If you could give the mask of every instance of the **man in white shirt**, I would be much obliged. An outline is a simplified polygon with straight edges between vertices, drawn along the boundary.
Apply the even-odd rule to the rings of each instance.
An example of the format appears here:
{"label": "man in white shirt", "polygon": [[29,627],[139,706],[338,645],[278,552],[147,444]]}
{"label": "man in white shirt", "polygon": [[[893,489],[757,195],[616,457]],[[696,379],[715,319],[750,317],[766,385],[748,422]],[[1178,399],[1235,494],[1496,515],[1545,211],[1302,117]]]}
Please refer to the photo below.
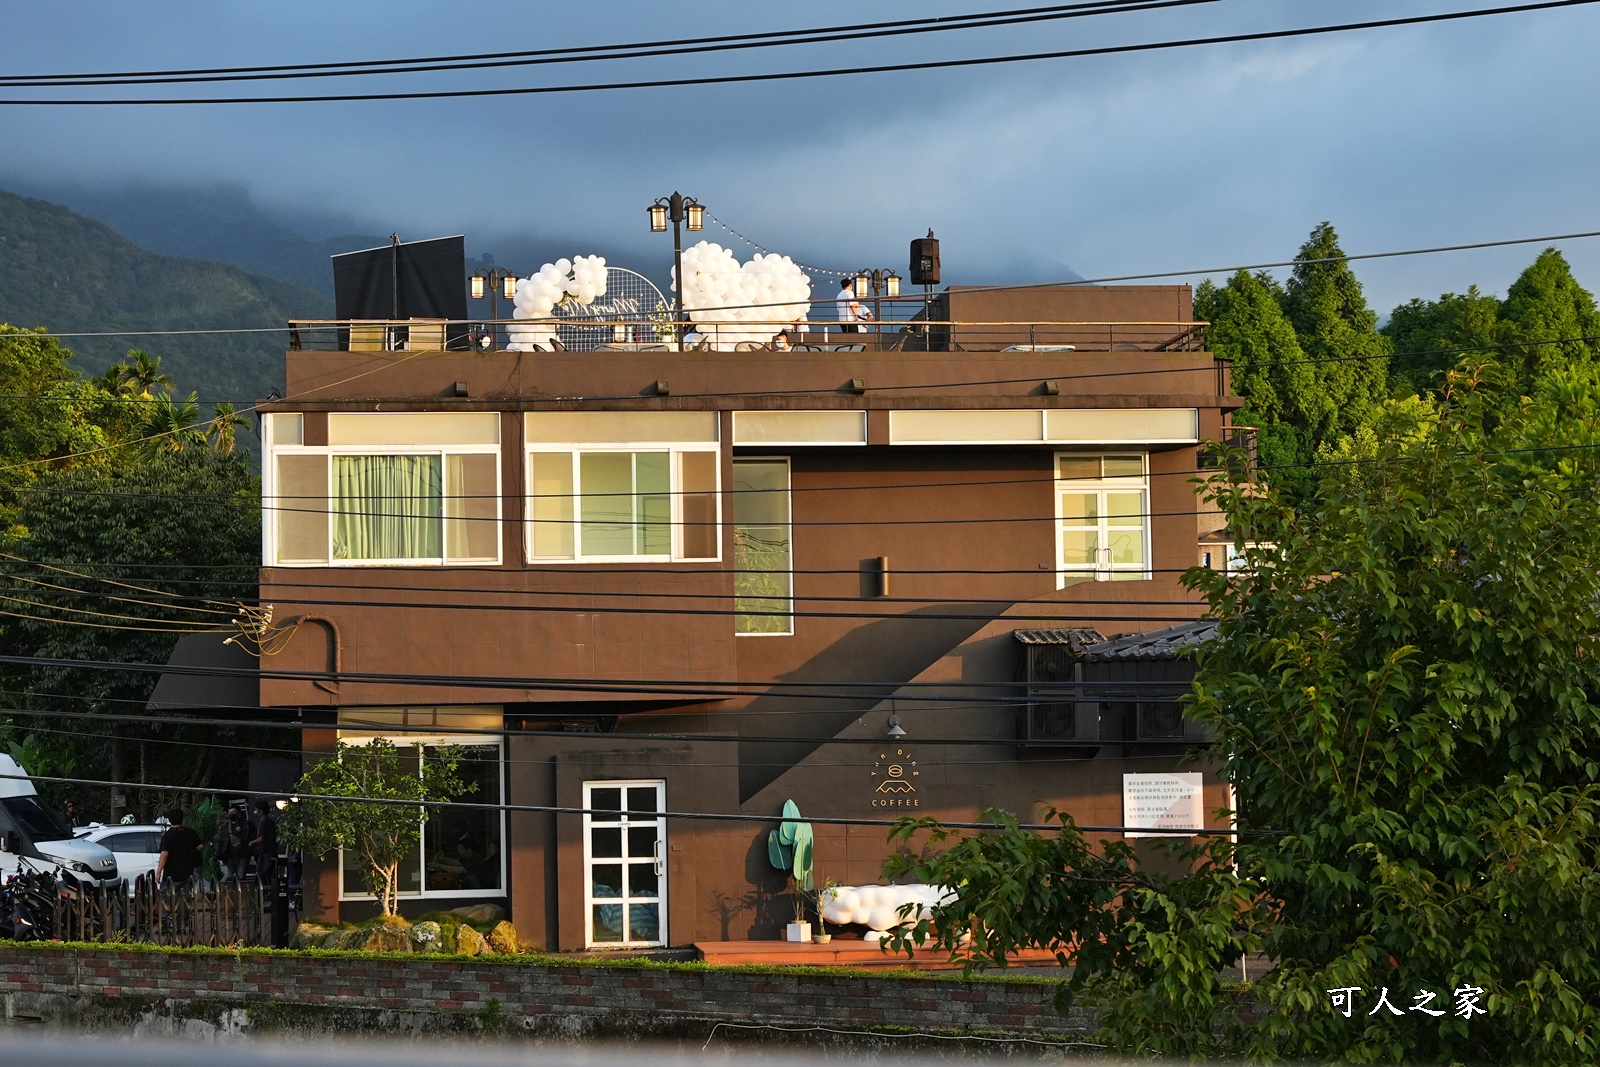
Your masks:
{"label": "man in white shirt", "polygon": [[859,306],[855,298],[851,278],[841,278],[841,288],[835,300],[841,332],[850,333],[860,332],[856,311]]}

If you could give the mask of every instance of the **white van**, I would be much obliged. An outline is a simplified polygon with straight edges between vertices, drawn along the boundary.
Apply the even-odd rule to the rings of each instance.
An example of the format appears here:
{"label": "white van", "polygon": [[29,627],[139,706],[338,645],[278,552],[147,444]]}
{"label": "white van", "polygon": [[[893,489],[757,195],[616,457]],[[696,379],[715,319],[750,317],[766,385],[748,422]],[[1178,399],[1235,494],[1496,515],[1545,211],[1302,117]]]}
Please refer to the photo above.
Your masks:
{"label": "white van", "polygon": [[101,845],[75,838],[71,829],[60,815],[44,804],[26,771],[10,755],[0,755],[0,881],[30,867],[53,868],[59,864],[62,875],[90,887],[117,885],[121,881],[114,855]]}

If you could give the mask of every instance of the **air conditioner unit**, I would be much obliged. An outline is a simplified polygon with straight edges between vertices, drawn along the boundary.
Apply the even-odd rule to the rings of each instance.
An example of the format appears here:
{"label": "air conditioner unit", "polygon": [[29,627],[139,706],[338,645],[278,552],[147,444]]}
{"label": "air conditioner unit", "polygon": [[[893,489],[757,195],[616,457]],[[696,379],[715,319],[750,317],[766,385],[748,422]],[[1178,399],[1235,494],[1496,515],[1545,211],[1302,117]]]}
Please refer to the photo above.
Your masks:
{"label": "air conditioner unit", "polygon": [[1141,703],[1137,705],[1133,718],[1130,740],[1141,742],[1179,742],[1194,743],[1207,741],[1212,739],[1209,731],[1189,717],[1183,714],[1183,706],[1175,701]]}
{"label": "air conditioner unit", "polygon": [[1100,742],[1100,719],[1098,703],[1083,701],[1057,701],[1031,702],[1027,707],[1025,740],[1031,744],[1094,745]]}

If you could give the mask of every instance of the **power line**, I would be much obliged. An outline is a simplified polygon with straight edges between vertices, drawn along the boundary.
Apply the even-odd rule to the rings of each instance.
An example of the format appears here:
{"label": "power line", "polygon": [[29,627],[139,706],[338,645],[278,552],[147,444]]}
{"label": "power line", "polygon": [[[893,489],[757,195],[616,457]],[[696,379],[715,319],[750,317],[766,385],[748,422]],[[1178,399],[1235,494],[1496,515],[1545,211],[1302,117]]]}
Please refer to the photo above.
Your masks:
{"label": "power line", "polygon": [[[723,821],[773,823],[783,821],[783,814],[761,815],[734,813],[666,811],[659,812],[625,811],[568,806],[448,801],[421,803],[400,799],[305,793],[295,793],[300,799],[418,808],[562,815],[600,815],[608,818],[623,814],[638,819],[675,819],[689,821]],[[52,776],[0,773],[0,780],[15,780],[126,789],[156,790],[197,794],[250,794],[248,790]],[[1269,833],[1265,831],[1243,831],[1237,828],[1173,829],[1117,826],[1076,826],[1079,831],[1087,833],[1122,833],[1130,831],[1155,835],[1184,836],[1234,836]],[[802,820],[813,824],[894,827],[903,821],[859,817],[807,816]],[[944,828],[983,830],[1006,829],[1002,823],[939,821]],[[1061,830],[1061,823],[1019,824],[1017,828],[1033,831]]]}
{"label": "power line", "polygon": [[[963,287],[961,293],[993,293],[1062,286],[1087,286],[1129,281],[1225,274],[1281,267],[1317,266],[1367,260],[1474,250],[1584,239],[1600,236],[1599,230],[1544,236],[1493,240],[1371,253],[1309,258],[1236,265],[1089,278],[1077,278],[1051,282],[1035,282]],[[288,334],[291,327],[279,327],[190,329],[180,330],[126,330],[57,332],[42,329],[18,331],[12,334],[0,328],[0,341],[10,336],[30,336],[64,340],[79,338],[163,336],[197,336],[243,334]],[[1068,377],[1103,377],[1156,372],[1140,371],[1136,372],[1095,372]],[[788,306],[769,304],[739,304],[708,310],[744,310],[757,307]],[[501,319],[497,320],[472,320],[502,324],[513,324],[535,320]],[[242,404],[254,403],[256,398],[231,401]],[[1502,345],[1484,346],[1484,348],[1509,347]],[[335,322],[326,329],[339,329]],[[703,394],[708,395],[746,395],[742,394]],[[1381,357],[1343,357],[1358,359]],[[205,403],[221,402],[206,399]],[[635,394],[627,399],[639,399]],[[1166,373],[1172,369],[1168,368],[1159,372]],[[1306,360],[1292,363],[1320,361]],[[320,391],[330,386],[319,386]]]}
{"label": "power line", "polygon": [[[366,723],[359,721],[317,723],[301,721],[230,719],[62,712],[53,710],[10,709],[7,714],[54,720],[98,720],[93,724],[119,728],[128,723],[183,727],[336,731],[348,734],[413,737],[425,742],[441,737],[497,739],[502,738],[561,739],[572,741],[604,737],[608,744],[633,741],[642,745],[684,742],[727,744],[831,745],[871,749],[910,745],[939,748],[981,746],[1015,748],[1019,742],[1014,736],[920,736],[892,739],[882,736],[794,735],[671,732],[661,731],[595,733],[521,727],[473,727],[444,724],[425,726]],[[1140,697],[1136,700],[1098,700],[1103,703],[1175,704],[1173,700]],[[917,709],[918,719],[924,712],[988,710],[977,705],[948,708]],[[1212,744],[1184,740],[1164,743],[1191,748]],[[1020,710],[1034,701],[1001,708],[1005,711]],[[873,709],[840,709],[854,715]],[[149,737],[146,743],[169,743],[164,739]],[[740,713],[716,713],[719,718]],[[1015,758],[998,762],[1015,764]],[[742,760],[737,765],[751,765]]]}
{"label": "power line", "polygon": [[11,75],[0,77],[0,87],[34,87],[219,83],[468,71],[630,59],[674,57],[814,44],[823,44],[1030,24],[1105,14],[1133,13],[1214,3],[1218,0],[1102,0],[1098,2],[878,23],[690,39],[674,42],[648,42],[397,60],[376,60],[195,70],[105,72],[93,74]]}
{"label": "power line", "polygon": [[[577,678],[507,677],[376,672],[296,670],[260,667],[240,668],[30,656],[0,655],[0,665],[223,678],[334,682],[353,685],[387,684],[470,689],[478,688],[583,693],[601,692],[642,696],[714,700],[742,697],[788,700],[872,701],[873,707],[887,699],[915,704],[942,704],[952,700],[972,702],[974,707],[1019,703],[1013,698],[988,698],[964,695],[973,690],[1027,691],[1026,682],[920,682],[915,680],[804,682],[773,680],[759,683],[667,680],[624,682]],[[1103,690],[1138,692],[1144,687],[1173,689],[1171,682],[1066,682],[1032,687],[1075,692],[1089,685],[1105,686]],[[924,694],[921,690],[954,690],[957,695]]]}
{"label": "power line", "polygon": [[1418,16],[1153,42],[995,56],[816,69],[544,86],[426,91],[268,96],[133,98],[0,98],[0,105],[25,106],[148,106],[306,103],[438,99],[471,99],[793,81],[872,74],[976,68],[1006,64],[1152,52],[1194,47],[1301,38],[1338,33],[1448,22],[1484,17],[1590,5],[1600,0],[1544,0],[1537,2]]}
{"label": "power line", "polygon": [[[117,739],[153,746],[174,746],[186,748],[238,749],[238,741],[207,741],[163,737],[148,733],[133,733],[118,729]],[[755,759],[715,760],[697,760],[673,758],[673,767],[794,769],[797,765],[793,760],[766,761]],[[469,750],[478,746],[468,742],[455,742],[462,750],[457,762],[512,767],[549,765],[549,756],[520,758],[506,754],[491,758],[472,755]],[[1015,755],[994,759],[981,759],[952,755],[940,758],[941,765],[967,767],[1002,766],[1015,767],[1019,761]],[[1042,751],[1029,757],[1029,764],[1062,763],[1082,767],[1083,759],[1066,755],[1054,756]],[[249,753],[302,757],[307,753],[303,747],[285,748],[252,744]],[[859,760],[821,760],[807,756],[804,763],[805,768],[860,768]],[[82,739],[85,735],[80,731],[27,725],[27,733]],[[1168,752],[1116,757],[1123,761],[1172,761],[1183,757]],[[638,740],[646,744],[657,744],[651,736],[628,733],[609,733],[600,735],[618,741]],[[961,744],[1015,747],[1015,740],[1003,739],[998,741],[966,742]],[[646,750],[635,762],[612,757],[613,765],[654,762]],[[441,728],[416,743],[425,743],[433,737],[443,738],[453,734],[448,728]],[[921,744],[916,738],[893,740],[893,747]],[[571,738],[578,736],[571,732],[548,731],[547,736]],[[373,731],[344,726],[341,732],[367,734]],[[0,709],[0,717],[12,711],[30,715],[25,709]],[[834,738],[814,738],[819,745],[834,744]],[[888,738],[877,738],[881,748],[890,742]],[[399,744],[410,744],[402,738]]]}

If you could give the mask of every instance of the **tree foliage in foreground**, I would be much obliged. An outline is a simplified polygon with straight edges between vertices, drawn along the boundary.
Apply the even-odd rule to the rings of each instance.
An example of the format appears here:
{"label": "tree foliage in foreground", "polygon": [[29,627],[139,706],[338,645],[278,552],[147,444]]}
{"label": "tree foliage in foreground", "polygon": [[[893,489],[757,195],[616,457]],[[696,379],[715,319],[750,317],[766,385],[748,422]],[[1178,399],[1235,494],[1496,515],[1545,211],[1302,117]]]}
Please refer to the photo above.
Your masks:
{"label": "tree foliage in foreground", "polygon": [[[1600,706],[1600,618],[1600,373],[1590,364],[1545,375],[1530,395],[1465,374],[1454,377],[1429,421],[1398,405],[1379,424],[1370,472],[1355,479],[1332,467],[1315,513],[1296,514],[1275,494],[1229,485],[1223,501],[1241,538],[1276,546],[1251,552],[1255,573],[1190,572],[1220,625],[1218,639],[1205,651],[1188,710],[1216,730],[1247,834],[1236,849],[1221,841],[1191,855],[1197,875],[1164,881],[1127,867],[1116,845],[1091,846],[1068,824],[1060,834],[1023,843],[1020,831],[935,840],[942,850],[912,861],[920,877],[962,888],[962,900],[938,912],[930,936],[953,948],[962,930],[980,930],[972,949],[983,964],[1022,944],[1082,941],[1072,982],[1105,981],[1107,1037],[1122,1050],[1201,1055],[1222,1051],[1268,1061],[1592,1064],[1600,1054]],[[1215,967],[1257,942],[1275,967],[1251,992],[1268,1010],[1251,1025],[1232,1019]],[[1461,1018],[1449,1001],[1459,987],[1480,987],[1485,1015]],[[1352,1018],[1334,1010],[1329,989],[1361,987]],[[1446,1001],[1440,1018],[1410,1010],[1423,989]],[[1370,1012],[1384,988],[1403,1013]]]}
{"label": "tree foliage in foreground", "polygon": [[452,748],[429,749],[425,760],[422,745],[399,747],[386,738],[376,738],[358,746],[339,741],[335,753],[305,774],[295,786],[302,799],[290,807],[283,820],[282,835],[289,845],[319,856],[338,848],[353,852],[362,860],[364,882],[386,916],[398,914],[399,865],[418,844],[428,813],[426,805],[452,801],[476,788],[457,774],[458,752]]}

